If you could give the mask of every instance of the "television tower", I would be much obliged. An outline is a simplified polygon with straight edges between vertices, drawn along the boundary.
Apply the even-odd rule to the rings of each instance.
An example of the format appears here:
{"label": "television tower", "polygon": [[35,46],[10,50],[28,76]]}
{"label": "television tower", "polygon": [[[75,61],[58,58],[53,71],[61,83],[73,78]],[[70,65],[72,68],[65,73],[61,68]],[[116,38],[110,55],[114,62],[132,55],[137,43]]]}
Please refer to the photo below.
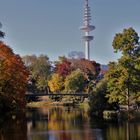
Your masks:
{"label": "television tower", "polygon": [[83,39],[85,43],[85,59],[90,59],[90,41],[93,40],[94,37],[89,34],[91,31],[95,29],[95,26],[91,25],[90,24],[91,19],[90,8],[88,2],[88,0],[85,0],[84,13],[83,22],[84,20],[83,25],[84,26],[80,27],[80,31],[81,29],[85,34],[83,37]]}

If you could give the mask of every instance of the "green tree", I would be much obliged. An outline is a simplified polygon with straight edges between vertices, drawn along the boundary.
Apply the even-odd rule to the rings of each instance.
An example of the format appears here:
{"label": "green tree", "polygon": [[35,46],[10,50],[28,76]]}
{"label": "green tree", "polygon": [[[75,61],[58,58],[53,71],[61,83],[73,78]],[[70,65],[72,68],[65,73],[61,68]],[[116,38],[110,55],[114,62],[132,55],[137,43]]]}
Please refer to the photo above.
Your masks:
{"label": "green tree", "polygon": [[46,55],[42,55],[38,56],[38,57],[34,55],[30,56],[26,55],[28,56],[24,56],[23,59],[23,60],[25,64],[28,68],[30,72],[31,77],[30,75],[30,77],[31,81],[35,81],[32,83],[34,83],[37,89],[42,91],[42,90],[46,92],[48,92],[48,80],[50,76],[51,72],[51,62],[50,62],[48,57]]}
{"label": "green tree", "polygon": [[89,100],[90,98],[89,102],[90,110],[90,114],[93,115],[100,117],[102,117],[102,113],[106,108],[107,102],[107,98],[105,97],[107,92],[107,81],[104,79],[102,80],[98,83],[96,87],[90,95]]}
{"label": "green tree", "polygon": [[48,93],[49,92],[48,85],[48,80],[47,76],[45,77],[41,76],[43,77],[39,77],[36,84],[38,89],[42,91],[46,91]]}
{"label": "green tree", "polygon": [[90,110],[90,114],[98,117],[101,118],[103,117],[103,114],[102,114],[104,110],[114,110],[118,109],[118,104],[116,102],[110,103],[108,103],[108,98],[106,98],[106,95],[108,91],[107,90],[107,83],[108,83],[105,78],[103,79],[99,82],[97,84],[92,93],[90,93],[89,102]]}
{"label": "green tree", "polygon": [[39,90],[40,90],[44,89],[47,93],[48,86],[47,82],[51,72],[51,64],[48,57],[44,55],[40,55],[32,66],[31,71],[31,73],[33,77],[36,81],[36,85]]}
{"label": "green tree", "polygon": [[106,96],[109,98],[109,102],[118,102],[122,104],[126,104],[127,105],[127,109],[129,112],[129,108],[132,103],[136,102],[136,101],[140,96],[140,54],[139,37],[135,30],[132,28],[127,28],[129,29],[124,29],[122,33],[119,33],[115,36],[112,44],[115,51],[116,52],[120,51],[122,53],[122,57],[117,61],[119,62],[113,62],[109,64],[109,70],[106,76],[106,78],[108,82],[108,90],[109,94]]}
{"label": "green tree", "polygon": [[79,70],[74,70],[76,71],[72,71],[71,74],[66,77],[64,84],[65,88],[65,92],[68,93],[82,92],[84,88],[85,84],[84,79],[84,77],[81,71]]}

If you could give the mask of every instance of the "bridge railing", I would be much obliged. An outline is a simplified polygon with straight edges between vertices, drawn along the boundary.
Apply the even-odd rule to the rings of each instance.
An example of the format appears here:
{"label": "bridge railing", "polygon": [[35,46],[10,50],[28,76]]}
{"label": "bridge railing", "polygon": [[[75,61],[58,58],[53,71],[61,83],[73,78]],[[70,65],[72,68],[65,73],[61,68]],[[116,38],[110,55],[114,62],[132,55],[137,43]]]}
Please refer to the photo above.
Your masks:
{"label": "bridge railing", "polygon": [[56,93],[48,93],[50,94],[42,93],[32,93],[30,92],[29,94],[29,92],[25,94],[26,98],[26,99],[28,102],[33,101],[38,101],[39,100],[41,96],[47,96],[51,98],[60,98],[66,96],[76,97],[80,97],[84,99],[84,98],[88,98],[89,94],[85,93],[70,93],[72,94],[68,93],[70,94]]}
{"label": "bridge railing", "polygon": [[35,96],[33,97],[38,96],[87,96],[90,94],[84,93],[69,93],[65,94],[61,93],[48,93],[50,94],[42,93],[27,93],[24,95],[29,96]]}

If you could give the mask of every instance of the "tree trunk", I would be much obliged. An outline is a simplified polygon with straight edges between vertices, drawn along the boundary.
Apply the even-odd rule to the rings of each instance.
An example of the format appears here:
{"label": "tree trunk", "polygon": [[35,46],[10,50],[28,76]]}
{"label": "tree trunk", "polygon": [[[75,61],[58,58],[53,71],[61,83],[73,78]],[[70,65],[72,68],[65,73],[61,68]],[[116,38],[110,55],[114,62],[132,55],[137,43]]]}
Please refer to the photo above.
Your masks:
{"label": "tree trunk", "polygon": [[127,106],[127,110],[129,113],[130,108],[129,97],[129,91],[128,91],[126,96]]}
{"label": "tree trunk", "polygon": [[129,98],[130,94],[129,91],[129,87],[128,85],[127,97],[126,95],[127,101],[126,99],[127,103],[127,110],[128,116],[128,120],[130,120],[130,103]]}

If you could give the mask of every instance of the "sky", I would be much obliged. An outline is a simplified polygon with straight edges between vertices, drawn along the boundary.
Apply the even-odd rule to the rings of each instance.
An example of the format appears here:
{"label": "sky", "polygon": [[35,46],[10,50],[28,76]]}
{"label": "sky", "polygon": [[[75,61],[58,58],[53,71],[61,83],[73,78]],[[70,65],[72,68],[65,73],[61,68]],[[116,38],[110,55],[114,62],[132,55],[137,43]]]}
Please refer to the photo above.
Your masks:
{"label": "sky", "polygon": [[[3,26],[0,30],[5,31],[6,35],[3,41],[13,49],[14,53],[18,54],[22,56],[35,54],[36,55],[44,54],[48,56],[52,61],[58,59],[58,56],[67,56],[69,52],[74,51],[84,51],[84,42],[82,41],[82,37],[83,33],[78,28],[83,25],[83,14],[84,0],[0,0],[0,21]],[[97,27],[95,30],[90,33],[94,36],[94,39],[91,43],[90,48],[90,59],[96,61],[101,64],[107,64],[111,61],[116,61],[120,56],[120,54],[115,54],[112,47],[112,42],[115,34],[121,32],[125,28],[133,27],[139,35],[140,33],[140,0],[89,0],[89,4],[91,9],[91,13],[92,19],[91,24]]]}

